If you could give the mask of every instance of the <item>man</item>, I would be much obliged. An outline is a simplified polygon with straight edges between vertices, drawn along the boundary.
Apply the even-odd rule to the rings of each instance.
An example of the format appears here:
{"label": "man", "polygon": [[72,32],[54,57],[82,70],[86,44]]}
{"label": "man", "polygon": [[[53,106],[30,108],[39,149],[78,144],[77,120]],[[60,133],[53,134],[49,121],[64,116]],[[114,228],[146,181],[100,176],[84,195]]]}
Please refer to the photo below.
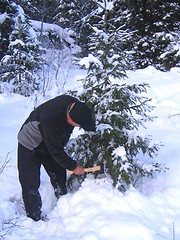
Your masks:
{"label": "man", "polygon": [[68,156],[64,150],[64,147],[68,141],[73,130],[73,128],[77,126],[82,128],[87,131],[95,131],[95,123],[92,117],[91,111],[85,103],[79,101],[75,98],[67,95],[63,95],[55,98],[44,103],[31,112],[31,113],[21,128],[18,134],[18,162],[19,178],[22,189],[22,194],[26,212],[28,217],[29,217],[36,221],[42,219],[41,210],[42,204],[41,197],[38,190],[40,185],[40,166],[43,165],[49,177],[57,198],[67,193],[66,184],[66,169],[73,171],[73,173],[79,175],[84,173],[84,168],[78,165],[72,158]]}

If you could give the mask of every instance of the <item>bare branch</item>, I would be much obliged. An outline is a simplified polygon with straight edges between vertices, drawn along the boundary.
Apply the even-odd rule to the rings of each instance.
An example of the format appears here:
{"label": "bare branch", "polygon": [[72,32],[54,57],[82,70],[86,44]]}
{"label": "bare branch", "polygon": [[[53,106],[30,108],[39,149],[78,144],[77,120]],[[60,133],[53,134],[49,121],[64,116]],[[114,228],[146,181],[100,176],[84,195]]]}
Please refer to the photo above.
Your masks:
{"label": "bare branch", "polygon": [[180,114],[178,112],[177,114],[173,114],[168,117],[170,118],[176,116],[180,116]]}
{"label": "bare branch", "polygon": [[0,174],[3,172],[9,162],[10,162],[11,158],[9,156],[10,152],[8,152],[4,161],[0,168]]}
{"label": "bare branch", "polygon": [[6,239],[5,238],[5,237],[11,230],[12,232],[12,229],[16,227],[21,228],[23,227],[20,225],[20,221],[19,217],[10,217],[4,220],[2,220],[0,232],[0,240]]}

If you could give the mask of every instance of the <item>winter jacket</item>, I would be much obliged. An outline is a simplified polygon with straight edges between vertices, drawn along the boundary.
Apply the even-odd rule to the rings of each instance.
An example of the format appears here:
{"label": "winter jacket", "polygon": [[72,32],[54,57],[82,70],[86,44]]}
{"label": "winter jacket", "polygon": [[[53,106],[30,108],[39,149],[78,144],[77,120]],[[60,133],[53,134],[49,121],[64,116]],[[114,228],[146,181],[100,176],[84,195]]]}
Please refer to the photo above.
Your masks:
{"label": "winter jacket", "polygon": [[63,167],[70,170],[74,170],[77,166],[76,162],[68,156],[64,150],[64,147],[68,141],[72,132],[74,127],[69,124],[66,119],[67,114],[67,109],[70,104],[78,101],[77,99],[67,95],[61,95],[44,103],[38,107],[33,111],[31,113],[27,119],[22,126],[18,134],[18,142],[22,145],[30,150],[43,154],[49,153],[55,161],[59,163]]}

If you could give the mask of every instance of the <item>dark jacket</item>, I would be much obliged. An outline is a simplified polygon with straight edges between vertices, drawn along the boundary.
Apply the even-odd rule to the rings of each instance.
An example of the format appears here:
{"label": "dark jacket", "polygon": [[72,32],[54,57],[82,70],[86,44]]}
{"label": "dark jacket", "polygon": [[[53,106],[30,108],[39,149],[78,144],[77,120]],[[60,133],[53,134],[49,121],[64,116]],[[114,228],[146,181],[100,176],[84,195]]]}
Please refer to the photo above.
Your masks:
{"label": "dark jacket", "polygon": [[72,160],[66,153],[64,150],[64,147],[68,141],[72,132],[74,127],[69,124],[66,119],[67,114],[66,114],[68,106],[72,103],[78,101],[77,99],[67,95],[62,95],[48,101],[44,103],[38,107],[33,111],[32,111],[30,115],[22,126],[18,134],[18,142],[22,145],[30,150],[34,151],[34,150],[40,153],[44,154],[49,153],[55,161],[59,163],[61,166],[70,170],[74,170],[77,165],[76,161]]}

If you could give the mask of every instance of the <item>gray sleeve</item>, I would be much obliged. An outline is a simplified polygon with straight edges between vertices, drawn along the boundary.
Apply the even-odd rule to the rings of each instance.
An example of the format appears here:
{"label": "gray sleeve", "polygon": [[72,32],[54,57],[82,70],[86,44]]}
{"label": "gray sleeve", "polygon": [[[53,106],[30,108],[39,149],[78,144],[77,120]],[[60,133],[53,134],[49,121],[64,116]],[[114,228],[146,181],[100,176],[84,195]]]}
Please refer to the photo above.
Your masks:
{"label": "gray sleeve", "polygon": [[32,150],[38,146],[42,141],[42,135],[40,131],[38,126],[39,124],[39,122],[35,121],[31,122],[29,122],[25,124],[24,125],[20,131],[19,130],[18,137],[18,142],[22,145],[30,150]]}

